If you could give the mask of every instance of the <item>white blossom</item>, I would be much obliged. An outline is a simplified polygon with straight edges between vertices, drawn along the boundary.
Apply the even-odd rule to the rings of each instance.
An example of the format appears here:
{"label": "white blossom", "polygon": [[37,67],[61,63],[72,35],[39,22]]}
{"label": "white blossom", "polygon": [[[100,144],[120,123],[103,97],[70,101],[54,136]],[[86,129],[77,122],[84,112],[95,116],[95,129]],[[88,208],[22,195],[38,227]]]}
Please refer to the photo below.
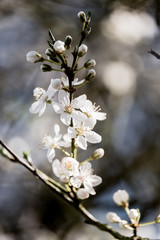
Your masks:
{"label": "white blossom", "polygon": [[106,215],[107,220],[111,223],[117,223],[121,221],[121,218],[114,212],[108,212]]}
{"label": "white blossom", "polygon": [[87,116],[89,118],[94,118],[95,120],[99,120],[101,121],[106,119],[106,113],[102,112],[99,111],[101,110],[100,106],[95,106],[95,104],[93,104],[90,100],[86,100],[84,105],[81,109],[83,113],[84,112]]}
{"label": "white blossom", "polygon": [[61,162],[57,159],[53,161],[52,166],[53,171],[55,175],[59,178],[60,178],[60,181],[64,182],[68,182],[70,177],[74,175],[77,175],[78,171],[79,162],[75,159],[70,157],[64,157]]}
{"label": "white blossom", "polygon": [[93,59],[91,59],[87,61],[84,65],[85,68],[89,68],[97,66],[96,65],[96,61]]}
{"label": "white blossom", "polygon": [[126,204],[127,204],[129,200],[129,196],[126,190],[118,190],[118,191],[114,193],[113,198],[114,201],[117,205],[122,206],[126,206]]}
{"label": "white blossom", "polygon": [[59,40],[55,42],[53,46],[55,51],[60,54],[64,52],[65,50],[65,43]]}
{"label": "white blossom", "polygon": [[53,139],[50,135],[47,135],[43,138],[42,143],[42,147],[43,149],[47,149],[47,157],[49,161],[49,162],[53,162],[52,161],[55,156],[55,148],[57,148],[63,146],[63,141],[61,140],[62,138],[62,134],[60,134],[60,128],[58,124],[55,124],[54,127],[54,135]]}
{"label": "white blossom", "polygon": [[96,73],[97,72],[93,69],[90,69],[87,74],[86,79],[86,81],[90,81],[91,80],[95,77]]}
{"label": "white blossom", "polygon": [[[33,95],[35,99],[35,101],[31,106],[29,110],[32,114],[37,114],[38,112],[38,116],[41,116],[44,112],[46,108],[47,102],[53,101],[53,97],[54,97],[56,92],[50,84],[47,90],[47,91],[42,88],[38,87],[36,87],[33,91]],[[55,100],[56,102],[56,97]]]}
{"label": "white blossom", "polygon": [[101,177],[94,175],[93,176],[91,163],[87,162],[86,162],[79,166],[79,170],[76,176],[71,177],[70,182],[75,188],[79,188],[83,185],[85,190],[86,190],[89,194],[94,195],[96,194],[95,190],[92,188],[100,184],[102,181]]}
{"label": "white blossom", "polygon": [[64,124],[69,126],[71,122],[71,119],[73,119],[73,122],[76,123],[82,121],[83,121],[87,118],[85,114],[80,111],[81,106],[82,107],[86,100],[86,95],[84,94],[74,99],[70,102],[70,98],[69,93],[64,91],[65,90],[60,90],[58,94],[58,102],[52,102],[52,105],[54,109],[57,114],[61,114],[60,118],[61,120]]}
{"label": "white blossom", "polygon": [[42,59],[43,59],[42,55],[35,51],[29,51],[26,55],[26,60],[29,62],[34,63],[38,62]]}
{"label": "white blossom", "polygon": [[92,118],[88,118],[86,121],[75,124],[74,127],[69,127],[68,130],[68,134],[70,137],[71,138],[75,138],[75,144],[79,147],[85,150],[87,149],[87,142],[92,143],[97,143],[101,142],[102,138],[100,135],[93,131],[92,130],[95,124],[95,120]]}

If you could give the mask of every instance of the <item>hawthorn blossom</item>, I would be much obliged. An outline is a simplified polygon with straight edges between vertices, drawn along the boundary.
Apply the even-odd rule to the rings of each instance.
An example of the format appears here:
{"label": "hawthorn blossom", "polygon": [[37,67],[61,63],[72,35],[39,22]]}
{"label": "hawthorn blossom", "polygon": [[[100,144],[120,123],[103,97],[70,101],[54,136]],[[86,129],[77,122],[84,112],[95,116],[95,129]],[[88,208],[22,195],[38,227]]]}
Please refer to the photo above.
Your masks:
{"label": "hawthorn blossom", "polygon": [[48,102],[49,104],[52,99],[53,101],[53,97],[54,97],[56,92],[51,85],[52,84],[50,84],[47,90],[47,92],[45,89],[38,87],[36,87],[33,91],[33,95],[35,99],[35,101],[31,106],[29,110],[32,114],[37,114],[38,112],[38,116],[41,116],[44,112],[46,108]]}
{"label": "hawthorn blossom", "polygon": [[84,112],[87,116],[89,118],[94,118],[95,120],[99,120],[101,121],[106,119],[106,113],[102,112],[99,111],[101,110],[100,106],[95,106],[95,104],[93,104],[90,100],[86,100],[85,103],[85,105],[81,108],[82,112]]}
{"label": "hawthorn blossom", "polygon": [[88,118],[86,121],[82,122],[80,122],[74,125],[74,127],[69,127],[68,130],[68,134],[70,138],[75,138],[75,144],[82,149],[85,150],[87,149],[87,142],[92,143],[97,143],[101,142],[102,138],[100,135],[93,131],[92,130],[95,124],[95,120],[92,118]]}
{"label": "hawthorn blossom", "polygon": [[79,170],[76,176],[71,177],[70,182],[75,188],[80,188],[82,184],[84,187],[84,188],[89,194],[94,195],[96,194],[95,189],[94,191],[93,187],[99,185],[102,181],[101,177],[94,175],[93,176],[91,163],[87,162],[86,162],[79,166]]}
{"label": "hawthorn blossom", "polygon": [[64,145],[63,141],[61,140],[62,138],[62,134],[60,134],[60,128],[58,124],[55,124],[54,127],[54,135],[53,139],[50,135],[47,135],[43,138],[42,143],[42,147],[43,149],[47,149],[47,157],[49,161],[49,162],[53,162],[52,161],[55,156],[55,148],[58,148]]}
{"label": "hawthorn blossom", "polygon": [[104,149],[102,148],[98,148],[100,149],[95,150],[93,154],[91,156],[93,160],[99,159],[103,157],[104,155]]}
{"label": "hawthorn blossom", "polygon": [[113,198],[114,201],[117,205],[122,206],[126,206],[127,205],[129,200],[129,196],[126,190],[118,190],[118,191],[114,193]]}
{"label": "hawthorn blossom", "polygon": [[64,91],[65,90],[60,90],[58,94],[58,102],[52,102],[52,105],[54,109],[57,114],[61,114],[60,118],[61,120],[64,124],[69,126],[71,122],[71,119],[73,119],[73,122],[76,123],[80,121],[84,121],[87,118],[85,114],[80,111],[80,109],[84,104],[86,100],[86,95],[84,94],[74,99],[70,102],[70,97],[69,93]]}
{"label": "hawthorn blossom", "polygon": [[59,161],[58,159],[54,160],[52,164],[52,168],[54,173],[60,180],[61,181],[66,183],[69,182],[69,178],[72,176],[77,175],[78,171],[79,162],[75,159],[71,157],[65,157],[61,160],[63,161]]}

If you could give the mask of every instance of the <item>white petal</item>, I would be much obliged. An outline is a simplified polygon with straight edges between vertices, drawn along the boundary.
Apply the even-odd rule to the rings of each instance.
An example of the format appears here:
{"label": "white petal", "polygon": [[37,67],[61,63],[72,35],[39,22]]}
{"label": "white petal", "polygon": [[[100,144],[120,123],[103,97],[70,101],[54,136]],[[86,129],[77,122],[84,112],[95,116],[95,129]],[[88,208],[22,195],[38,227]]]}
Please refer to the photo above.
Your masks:
{"label": "white petal", "polygon": [[85,105],[80,109],[84,112],[85,112],[89,113],[94,111],[92,102],[90,100],[86,100],[85,103]]}
{"label": "white petal", "polygon": [[75,143],[76,141],[76,143],[81,149],[86,150],[87,148],[87,143],[86,139],[82,136],[78,136],[76,139]]}
{"label": "white petal", "polygon": [[61,79],[55,78],[57,79],[51,79],[51,84],[52,88],[56,89],[57,90],[61,89],[62,86]]}
{"label": "white petal", "polygon": [[83,163],[82,165],[80,165],[79,169],[80,167],[80,172],[82,176],[87,176],[91,175],[92,171],[92,167],[91,163],[87,162]]}
{"label": "white petal", "polygon": [[77,196],[78,198],[83,200],[84,199],[88,198],[89,196],[89,194],[87,190],[83,188],[79,189],[77,192]]}
{"label": "white petal", "polygon": [[53,173],[58,177],[60,177],[60,166],[61,164],[59,160],[57,159],[53,161],[52,166]]}
{"label": "white petal", "polygon": [[92,186],[91,182],[86,179],[85,179],[84,183],[82,184],[84,184],[84,188],[92,195],[95,195],[96,193]]}
{"label": "white petal", "polygon": [[68,134],[64,134],[63,137],[64,141],[62,146],[66,147],[70,147],[71,145],[71,139],[69,135]]}
{"label": "white petal", "polygon": [[60,90],[58,94],[58,100],[59,102],[63,107],[67,105],[70,105],[70,102],[69,93],[64,91],[65,90]]}
{"label": "white petal", "polygon": [[60,131],[60,126],[57,124],[55,124],[54,127],[54,133],[55,135],[59,135]]}
{"label": "white petal", "polygon": [[94,117],[98,120],[105,120],[106,118],[106,113],[100,112],[95,112],[93,113],[93,117]]}
{"label": "white petal", "polygon": [[87,98],[85,94],[82,95],[72,100],[71,105],[73,108],[80,109],[84,104]]}
{"label": "white petal", "polygon": [[44,112],[46,108],[46,102],[43,102],[43,103],[39,112],[38,116],[40,117]]}
{"label": "white petal", "polygon": [[83,113],[79,111],[75,110],[73,110],[71,114],[71,115],[73,118],[74,123],[77,124],[77,123],[85,121],[87,118],[87,116]]}
{"label": "white petal", "polygon": [[49,161],[49,162],[53,162],[52,161],[55,155],[55,149],[53,148],[49,148],[51,149],[48,149],[47,153],[47,157]]}
{"label": "white petal", "polygon": [[32,114],[35,114],[39,112],[41,108],[43,102],[41,101],[38,101],[34,102],[31,106],[29,110]]}
{"label": "white petal", "polygon": [[86,131],[85,136],[88,142],[93,143],[97,143],[101,142],[102,138],[101,136],[93,131],[89,131],[88,134]]}
{"label": "white petal", "polygon": [[[77,80],[76,82],[75,80],[71,83],[76,86],[81,84],[86,80],[84,79],[79,81]],[[77,77],[77,79],[78,79],[78,78]]]}
{"label": "white petal", "polygon": [[68,127],[68,136],[71,138],[75,138],[77,133],[74,127]]}
{"label": "white petal", "polygon": [[79,188],[81,186],[82,182],[79,177],[71,177],[70,182],[72,185],[73,186],[76,188]]}
{"label": "white petal", "polygon": [[87,179],[91,184],[93,187],[96,186],[97,186],[102,183],[102,178],[98,176],[94,175],[91,175],[87,177]]}
{"label": "white petal", "polygon": [[63,109],[59,103],[53,102],[52,101],[52,105],[54,110],[57,114],[62,114],[64,112]]}
{"label": "white petal", "polygon": [[67,113],[62,113],[60,117],[61,121],[66,125],[69,126],[71,122],[71,115]]}
{"label": "white petal", "polygon": [[96,119],[91,117],[92,118],[87,118],[84,124],[84,128],[85,127],[92,129],[93,129],[96,123]]}
{"label": "white petal", "polygon": [[51,100],[51,99],[55,94],[57,91],[58,90],[53,89],[52,85],[49,85],[49,86],[46,93],[47,96],[47,100]]}

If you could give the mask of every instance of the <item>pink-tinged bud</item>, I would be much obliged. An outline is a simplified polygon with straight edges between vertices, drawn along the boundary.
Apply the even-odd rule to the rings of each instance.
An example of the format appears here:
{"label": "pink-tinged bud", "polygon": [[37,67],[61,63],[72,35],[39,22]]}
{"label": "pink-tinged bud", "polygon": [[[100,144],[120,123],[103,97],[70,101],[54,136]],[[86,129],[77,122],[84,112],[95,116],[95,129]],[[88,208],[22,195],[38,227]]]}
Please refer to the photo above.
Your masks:
{"label": "pink-tinged bud", "polygon": [[113,198],[114,201],[117,205],[125,207],[128,203],[129,199],[129,195],[126,190],[118,190],[118,191],[114,193]]}
{"label": "pink-tinged bud", "polygon": [[85,54],[87,53],[88,47],[84,44],[80,45],[80,47],[78,49],[78,56],[81,57]]}
{"label": "pink-tinged bud", "polygon": [[106,215],[106,217],[108,221],[108,222],[112,223],[116,223],[121,222],[121,219],[116,213],[112,212],[108,212]]}
{"label": "pink-tinged bud", "polygon": [[64,52],[65,50],[65,43],[59,40],[55,42],[53,46],[55,51],[60,54]]}
{"label": "pink-tinged bud", "polygon": [[41,62],[44,60],[42,56],[42,55],[35,51],[29,51],[26,55],[26,59],[27,61],[32,63]]}

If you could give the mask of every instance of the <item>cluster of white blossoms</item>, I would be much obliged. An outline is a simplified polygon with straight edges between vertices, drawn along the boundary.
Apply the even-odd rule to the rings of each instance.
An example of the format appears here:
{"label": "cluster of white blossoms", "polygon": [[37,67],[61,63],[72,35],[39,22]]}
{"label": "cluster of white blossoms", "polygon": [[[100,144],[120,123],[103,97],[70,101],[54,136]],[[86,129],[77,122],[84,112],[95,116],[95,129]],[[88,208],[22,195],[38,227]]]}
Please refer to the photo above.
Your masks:
{"label": "cluster of white blossoms", "polygon": [[[35,100],[29,110],[32,114],[38,114],[40,117],[45,111],[47,105],[51,105],[55,113],[57,113],[60,117],[60,121],[68,128],[64,135],[60,133],[60,126],[55,123],[53,135],[46,135],[42,141],[42,148],[47,150],[47,157],[52,166],[53,172],[57,178],[58,177],[61,182],[68,185],[77,195],[78,199],[83,199],[88,198],[90,194],[94,196],[95,192],[94,187],[100,184],[102,181],[101,177],[94,175],[91,163],[89,161],[103,157],[105,151],[101,148],[96,150],[91,156],[91,157],[81,162],[77,161],[77,149],[80,148],[86,151],[88,143],[96,144],[101,142],[102,138],[100,135],[93,130],[98,119],[101,121],[106,119],[106,113],[101,112],[100,106],[97,106],[89,100],[85,94],[79,96],[74,98],[73,93],[84,84],[89,82],[97,74],[93,68],[96,64],[95,59],[90,59],[84,63],[82,67],[78,68],[78,60],[84,56],[88,51],[88,47],[82,43],[84,36],[81,40],[79,45],[72,51],[73,59],[71,66],[68,65],[67,60],[66,51],[71,48],[72,37],[68,35],[64,42],[60,40],[55,40],[50,30],[49,34],[51,41],[48,41],[49,45],[45,52],[46,58],[34,51],[28,52],[26,56],[27,61],[34,63],[46,61],[53,64],[60,66],[59,70],[54,68],[50,65],[46,64],[41,64],[41,70],[45,72],[48,71],[55,71],[64,72],[60,78],[52,79],[47,90],[37,87],[34,89],[33,94]],[[90,31],[89,25],[90,21],[90,15],[86,16],[84,12],[79,12],[78,17],[83,24],[83,33],[86,38]],[[88,69],[86,76],[83,80],[80,80],[74,76],[82,69]],[[63,152],[65,156],[62,160],[55,159],[57,149]],[[70,153],[64,149],[70,147],[71,147],[71,153]]]}
{"label": "cluster of white blossoms", "polygon": [[129,209],[129,195],[127,191],[125,190],[118,190],[118,191],[114,193],[113,198],[114,202],[119,206],[123,207],[130,221],[130,222],[123,220],[114,212],[108,212],[106,215],[107,220],[111,223],[119,223],[119,226],[124,229],[134,230],[138,228],[136,227],[144,226],[149,224],[160,223],[160,215],[158,215],[154,221],[146,223],[139,223],[141,215],[139,209]]}
{"label": "cluster of white blossoms", "polygon": [[129,209],[129,194],[124,190],[118,190],[118,191],[114,193],[113,198],[114,201],[118,206],[122,206],[125,210],[130,220],[130,223],[125,220],[123,220],[114,212],[108,212],[106,216],[108,221],[111,223],[119,223],[120,227],[123,228],[131,230],[134,230],[135,227],[136,229],[139,225],[140,215],[141,217],[139,209]]}

